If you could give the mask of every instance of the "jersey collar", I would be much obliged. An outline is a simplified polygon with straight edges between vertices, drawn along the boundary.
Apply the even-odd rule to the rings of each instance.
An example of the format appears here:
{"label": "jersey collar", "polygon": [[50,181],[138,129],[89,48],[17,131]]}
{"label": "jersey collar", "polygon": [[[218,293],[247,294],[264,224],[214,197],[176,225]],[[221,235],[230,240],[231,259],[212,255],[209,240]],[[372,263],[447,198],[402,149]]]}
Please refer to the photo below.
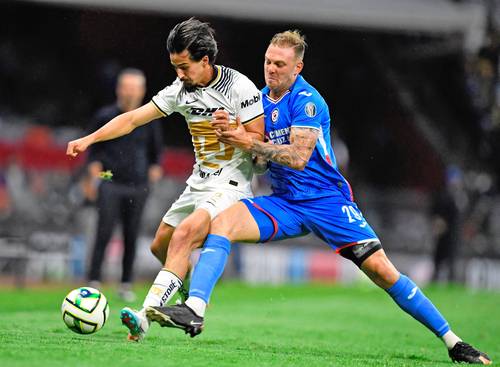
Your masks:
{"label": "jersey collar", "polygon": [[214,65],[214,75],[211,81],[210,81],[206,87],[202,87],[205,88],[211,87],[213,86],[220,80],[221,76],[221,66],[217,65]]}
{"label": "jersey collar", "polygon": [[274,99],[270,97],[270,88],[266,85],[262,90],[262,94],[267,97],[268,100],[274,103],[278,103],[280,101],[287,95],[293,91],[295,87],[298,83],[303,81],[303,77],[299,74],[296,79],[292,86],[277,99]]}

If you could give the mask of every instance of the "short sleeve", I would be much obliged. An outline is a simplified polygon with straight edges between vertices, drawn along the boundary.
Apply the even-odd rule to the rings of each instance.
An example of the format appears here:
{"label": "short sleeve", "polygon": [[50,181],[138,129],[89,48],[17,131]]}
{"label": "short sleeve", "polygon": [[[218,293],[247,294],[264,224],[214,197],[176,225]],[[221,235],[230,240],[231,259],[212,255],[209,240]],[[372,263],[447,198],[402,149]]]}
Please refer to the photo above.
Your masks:
{"label": "short sleeve", "polygon": [[153,104],[166,116],[172,114],[175,110],[177,99],[178,93],[181,87],[181,80],[177,79],[169,86],[168,86],[156,94],[152,99]]}
{"label": "short sleeve", "polygon": [[262,115],[263,115],[262,95],[259,89],[255,85],[255,84],[246,77],[242,75],[235,86],[236,102],[236,110],[241,120],[241,123],[244,124],[249,122]]}
{"label": "short sleeve", "polygon": [[316,93],[312,91],[310,92],[305,90],[298,93],[294,99],[292,111],[292,127],[304,127],[320,129],[321,125],[321,119],[320,117],[325,108],[325,101]]}

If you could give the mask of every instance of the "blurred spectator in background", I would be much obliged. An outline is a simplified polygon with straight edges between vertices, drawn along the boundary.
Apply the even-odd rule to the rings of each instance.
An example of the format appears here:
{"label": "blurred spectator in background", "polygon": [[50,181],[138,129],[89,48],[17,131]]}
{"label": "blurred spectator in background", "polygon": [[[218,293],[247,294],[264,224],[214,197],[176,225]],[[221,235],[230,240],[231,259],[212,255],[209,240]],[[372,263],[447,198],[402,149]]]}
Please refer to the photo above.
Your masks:
{"label": "blurred spectator in background", "polygon": [[332,134],[332,138],[333,142],[332,145],[337,162],[337,166],[344,177],[348,177],[349,158],[350,160],[349,150],[344,140],[339,137],[338,134]]}
{"label": "blurred spectator in background", "polygon": [[457,281],[455,267],[456,259],[460,250],[460,220],[462,195],[465,194],[463,182],[463,175],[460,169],[455,166],[450,166],[446,168],[443,188],[434,195],[432,207],[432,231],[435,242],[435,247],[433,257],[434,263],[433,282],[440,281],[452,282]]}
{"label": "blurred spectator in background", "polygon": [[1,220],[9,215],[11,211],[11,206],[9,194],[7,188],[6,178],[5,178],[4,174],[1,170],[0,173],[0,220]]}
{"label": "blurred spectator in background", "polygon": [[[88,176],[93,180],[96,193],[87,192],[87,197],[96,196],[98,215],[97,231],[88,274],[90,284],[98,287],[101,280],[101,270],[106,248],[111,238],[117,220],[121,220],[124,245],[121,282],[118,293],[121,298],[127,301],[134,301],[135,295],[131,289],[133,277],[133,267],[136,250],[136,242],[139,232],[142,213],[149,191],[149,184],[157,181],[163,176],[159,161],[162,147],[161,130],[158,120],[151,123],[142,127],[123,137],[93,145],[90,149],[88,159]],[[116,92],[117,100],[115,104],[103,108],[98,111],[93,123],[89,126],[88,131],[93,132],[118,115],[135,109],[141,105],[146,91],[146,80],[143,72],[137,69],[128,68],[123,70],[118,77]],[[101,173],[109,170],[112,174],[111,180],[99,180]]]}
{"label": "blurred spectator in background", "polygon": [[476,117],[480,133],[479,157],[487,161],[498,171],[499,166],[497,157],[500,150],[497,143],[500,132],[500,89],[499,66],[500,40],[500,34],[494,30],[490,30],[486,41],[477,54],[466,63],[466,68],[467,88]]}

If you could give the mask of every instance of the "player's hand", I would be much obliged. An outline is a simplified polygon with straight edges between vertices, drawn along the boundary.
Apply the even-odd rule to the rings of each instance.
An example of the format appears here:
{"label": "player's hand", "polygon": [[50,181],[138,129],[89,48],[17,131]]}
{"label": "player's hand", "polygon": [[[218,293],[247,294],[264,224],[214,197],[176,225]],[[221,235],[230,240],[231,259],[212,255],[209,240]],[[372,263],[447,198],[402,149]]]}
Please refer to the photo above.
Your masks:
{"label": "player's hand", "polygon": [[149,182],[154,184],[155,183],[159,181],[162,178],[163,174],[163,170],[161,166],[156,164],[149,166],[148,174]]}
{"label": "player's hand", "polygon": [[101,171],[102,173],[103,167],[103,166],[101,162],[99,161],[94,161],[90,163],[89,163],[87,167],[87,171],[90,176],[92,179],[96,179],[99,178],[100,174]]}
{"label": "player's hand", "polygon": [[219,141],[228,144],[246,151],[250,150],[252,146],[253,140],[241,123],[240,117],[236,117],[236,128],[224,131],[219,130],[215,130],[216,135]]}
{"label": "player's hand", "polygon": [[72,157],[76,157],[79,154],[85,151],[91,143],[89,141],[87,137],[83,137],[69,142],[67,146],[66,154]]}
{"label": "player's hand", "polygon": [[212,116],[212,122],[211,122],[214,129],[220,131],[225,131],[230,130],[231,121],[230,121],[228,112],[224,110],[219,110],[215,112],[214,112]]}

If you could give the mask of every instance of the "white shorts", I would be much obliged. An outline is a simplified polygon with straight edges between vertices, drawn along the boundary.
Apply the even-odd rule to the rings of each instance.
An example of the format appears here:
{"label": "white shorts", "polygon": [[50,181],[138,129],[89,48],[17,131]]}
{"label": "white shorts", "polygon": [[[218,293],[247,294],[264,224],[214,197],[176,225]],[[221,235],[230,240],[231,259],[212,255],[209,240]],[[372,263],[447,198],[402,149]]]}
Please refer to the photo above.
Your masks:
{"label": "white shorts", "polygon": [[221,212],[235,203],[244,198],[250,197],[248,193],[235,190],[230,190],[226,189],[222,190],[199,190],[195,189],[188,185],[180,196],[172,205],[163,218],[163,222],[176,228],[183,220],[197,209],[205,209],[213,220],[220,212]]}

